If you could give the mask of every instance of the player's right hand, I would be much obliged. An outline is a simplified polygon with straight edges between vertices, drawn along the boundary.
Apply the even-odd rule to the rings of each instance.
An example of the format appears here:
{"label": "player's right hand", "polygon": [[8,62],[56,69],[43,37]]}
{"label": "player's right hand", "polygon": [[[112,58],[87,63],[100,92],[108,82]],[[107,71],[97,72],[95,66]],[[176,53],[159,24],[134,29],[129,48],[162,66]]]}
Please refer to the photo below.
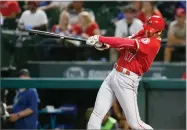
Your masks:
{"label": "player's right hand", "polygon": [[99,44],[99,35],[95,35],[90,37],[89,37],[86,42],[86,44],[90,46],[94,46],[95,44]]}

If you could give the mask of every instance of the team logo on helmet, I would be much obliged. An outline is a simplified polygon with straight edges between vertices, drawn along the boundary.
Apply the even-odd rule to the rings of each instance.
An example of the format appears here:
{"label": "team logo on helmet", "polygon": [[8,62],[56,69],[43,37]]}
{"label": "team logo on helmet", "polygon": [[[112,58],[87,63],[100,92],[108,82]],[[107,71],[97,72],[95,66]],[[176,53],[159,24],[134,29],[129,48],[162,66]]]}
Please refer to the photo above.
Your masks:
{"label": "team logo on helmet", "polygon": [[141,43],[145,44],[149,44],[150,43],[150,39],[148,38],[144,38],[140,39]]}

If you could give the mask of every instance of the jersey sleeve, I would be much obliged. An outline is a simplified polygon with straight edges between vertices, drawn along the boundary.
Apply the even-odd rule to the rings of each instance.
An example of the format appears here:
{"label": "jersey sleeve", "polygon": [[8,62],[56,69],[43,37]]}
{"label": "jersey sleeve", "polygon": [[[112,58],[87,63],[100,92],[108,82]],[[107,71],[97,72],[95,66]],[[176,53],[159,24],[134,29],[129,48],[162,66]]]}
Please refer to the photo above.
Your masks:
{"label": "jersey sleeve", "polygon": [[157,54],[160,47],[160,43],[158,43],[158,41],[154,39],[148,38],[138,38],[140,39],[135,39],[137,44],[137,50],[141,51],[143,53],[148,55],[148,54],[152,53],[156,53]]}
{"label": "jersey sleeve", "polygon": [[145,34],[145,30],[143,29],[141,29],[141,30],[131,36],[131,38],[134,38],[139,37]]}
{"label": "jersey sleeve", "polygon": [[101,43],[105,43],[109,45],[110,45],[111,48],[119,48],[117,49],[122,48],[126,48],[137,49],[137,45],[138,45],[136,41],[137,40],[127,38],[113,37],[109,37],[99,36],[99,42]]}

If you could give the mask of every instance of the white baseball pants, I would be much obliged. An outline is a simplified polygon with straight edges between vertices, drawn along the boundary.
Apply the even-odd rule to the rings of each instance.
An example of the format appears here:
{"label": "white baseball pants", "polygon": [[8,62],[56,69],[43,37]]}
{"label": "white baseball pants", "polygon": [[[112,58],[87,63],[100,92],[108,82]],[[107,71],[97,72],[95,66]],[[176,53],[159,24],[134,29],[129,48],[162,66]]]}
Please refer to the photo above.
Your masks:
{"label": "white baseball pants", "polygon": [[114,102],[115,97],[116,97],[120,104],[126,117],[128,123],[131,128],[134,129],[138,130],[143,129],[147,130],[149,129],[153,129],[152,127],[144,123],[140,118],[137,102],[137,90],[139,83],[139,77],[136,75],[126,75],[113,69],[103,82],[99,90],[96,100],[94,108],[93,113],[92,113],[88,123],[87,129],[101,129],[101,125],[102,121]]}

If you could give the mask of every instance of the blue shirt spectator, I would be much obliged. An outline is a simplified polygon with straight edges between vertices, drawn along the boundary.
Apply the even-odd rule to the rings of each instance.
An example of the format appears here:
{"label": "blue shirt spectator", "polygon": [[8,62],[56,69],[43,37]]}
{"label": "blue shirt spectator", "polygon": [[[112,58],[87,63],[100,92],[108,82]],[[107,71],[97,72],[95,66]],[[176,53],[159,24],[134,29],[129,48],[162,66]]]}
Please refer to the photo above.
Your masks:
{"label": "blue shirt spectator", "polygon": [[[9,107],[11,109],[11,113],[9,119],[10,122],[14,123],[14,129],[25,129],[23,130],[32,129],[37,129],[37,125],[38,109],[39,97],[36,89],[34,88],[20,88],[17,92],[15,98],[14,96],[14,101],[13,105]],[[22,69],[20,72],[20,76],[19,76],[21,79],[28,80],[30,79],[30,74],[28,70],[26,69]]]}
{"label": "blue shirt spectator", "polygon": [[18,113],[27,109],[31,109],[33,112],[33,113],[29,115],[19,119],[15,122],[15,127],[13,128],[18,129],[37,129],[37,122],[38,106],[39,98],[37,92],[37,90],[33,88],[28,88],[30,89],[26,89],[22,91],[19,90],[16,95],[14,99],[14,105],[13,103],[12,113]]}

